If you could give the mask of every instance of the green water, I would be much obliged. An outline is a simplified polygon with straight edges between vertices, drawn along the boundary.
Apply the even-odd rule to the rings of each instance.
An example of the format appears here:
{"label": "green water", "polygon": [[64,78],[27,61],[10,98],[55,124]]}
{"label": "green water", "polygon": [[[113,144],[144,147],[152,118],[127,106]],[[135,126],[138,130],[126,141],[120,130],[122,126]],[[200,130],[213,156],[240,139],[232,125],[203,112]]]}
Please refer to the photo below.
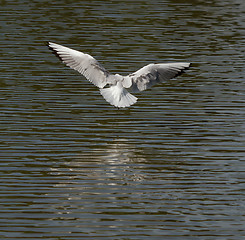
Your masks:
{"label": "green water", "polygon": [[[243,1],[180,1],[142,1],[38,1],[1,1],[0,6],[0,161],[0,238],[5,239],[48,239],[52,240],[91,239],[182,239],[242,239],[245,235],[245,190],[245,105],[244,58],[245,6]],[[128,74],[151,62],[175,62],[179,61],[194,62],[193,66],[185,75],[136,95],[140,100],[130,108],[118,110],[105,102],[97,89],[80,75],[62,64],[45,46],[45,41],[52,41],[91,54],[108,70],[113,73]]]}

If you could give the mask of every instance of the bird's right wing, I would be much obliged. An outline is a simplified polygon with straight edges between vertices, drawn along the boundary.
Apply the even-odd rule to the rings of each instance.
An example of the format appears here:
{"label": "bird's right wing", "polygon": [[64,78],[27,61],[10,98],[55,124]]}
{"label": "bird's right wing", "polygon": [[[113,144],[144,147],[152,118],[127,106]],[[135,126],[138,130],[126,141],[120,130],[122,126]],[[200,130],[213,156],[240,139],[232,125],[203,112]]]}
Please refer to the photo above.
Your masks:
{"label": "bird's right wing", "polygon": [[111,74],[100,65],[98,61],[88,54],[83,53],[69,48],[61,45],[50,42],[46,43],[51,51],[52,50],[55,55],[63,62],[68,66],[73,69],[76,70],[84,76],[91,82],[95,85],[100,88],[102,88],[111,81],[109,81]]}
{"label": "bird's right wing", "polygon": [[134,73],[130,74],[124,78],[125,83],[127,82],[133,91],[136,92],[142,91],[158,83],[160,83],[168,80],[178,76],[184,72],[184,70],[188,69],[189,68],[191,64],[189,63],[167,63],[165,64],[161,63],[159,64],[150,64],[145,66]]}

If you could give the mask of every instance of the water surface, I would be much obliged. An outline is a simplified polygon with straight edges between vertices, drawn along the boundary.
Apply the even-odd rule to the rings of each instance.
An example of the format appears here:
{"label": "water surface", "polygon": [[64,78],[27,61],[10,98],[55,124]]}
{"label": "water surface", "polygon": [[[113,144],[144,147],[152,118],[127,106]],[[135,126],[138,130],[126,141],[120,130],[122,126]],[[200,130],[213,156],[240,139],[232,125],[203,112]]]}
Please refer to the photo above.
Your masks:
{"label": "water surface", "polygon": [[[182,1],[178,0],[150,1],[96,1],[21,1],[2,1],[0,9],[0,73],[0,128],[1,136],[0,153],[1,157],[0,174],[0,237],[4,239],[187,239],[242,239],[245,235],[245,179],[245,109],[244,54],[245,6],[243,0],[229,1]],[[45,46],[45,41],[52,41],[91,54],[113,73],[128,74],[151,62],[175,62],[179,61],[194,62],[193,66],[187,73],[176,79],[136,95],[140,100],[130,108],[118,110],[105,102],[97,89],[76,72],[64,66]]]}

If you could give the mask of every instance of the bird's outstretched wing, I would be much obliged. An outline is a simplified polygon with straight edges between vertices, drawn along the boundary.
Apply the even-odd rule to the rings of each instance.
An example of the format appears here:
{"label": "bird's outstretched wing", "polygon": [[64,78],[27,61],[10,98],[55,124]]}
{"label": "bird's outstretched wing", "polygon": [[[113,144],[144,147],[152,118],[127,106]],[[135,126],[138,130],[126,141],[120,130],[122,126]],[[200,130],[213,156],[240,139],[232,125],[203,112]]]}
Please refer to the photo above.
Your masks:
{"label": "bird's outstretched wing", "polygon": [[103,88],[109,81],[111,74],[100,65],[98,61],[88,54],[83,53],[79,51],[74,50],[64,46],[50,42],[46,43],[51,51],[52,50],[55,55],[63,62],[68,66],[73,69],[76,70],[83,75],[91,82],[95,85],[100,88]]}
{"label": "bird's outstretched wing", "polygon": [[189,63],[171,63],[163,64],[159,63],[161,64],[151,64],[147,65],[135,72],[125,77],[125,81],[129,82],[130,83],[131,81],[131,86],[130,86],[133,92],[137,92],[145,90],[150,87],[158,83],[160,83],[168,80],[178,76],[184,72],[185,70],[189,68],[191,64]]}

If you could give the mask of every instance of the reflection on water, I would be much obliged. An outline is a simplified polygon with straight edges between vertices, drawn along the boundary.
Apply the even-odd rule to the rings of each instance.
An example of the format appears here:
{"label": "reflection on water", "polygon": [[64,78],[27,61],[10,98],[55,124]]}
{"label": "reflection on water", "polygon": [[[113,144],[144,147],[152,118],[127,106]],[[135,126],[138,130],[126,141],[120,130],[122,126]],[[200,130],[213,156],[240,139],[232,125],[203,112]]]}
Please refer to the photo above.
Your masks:
{"label": "reflection on water", "polygon": [[[0,238],[7,239],[177,239],[243,239],[245,235],[244,194],[245,127],[244,88],[244,1],[176,1],[100,1],[53,1],[49,3],[44,1],[18,2],[10,0],[0,2],[0,51],[1,55],[0,102],[0,130],[1,134],[0,145]],[[193,67],[182,77],[138,94],[140,101],[129,109],[118,110],[104,102],[96,88],[75,72],[67,68],[54,57],[44,45],[44,41],[53,41],[91,54],[113,73],[128,74],[151,62],[174,62],[179,61],[194,62]]]}
{"label": "reflection on water", "polygon": [[[145,160],[143,151],[136,150],[135,146],[132,144],[127,144],[128,139],[117,139],[102,148],[93,148],[93,152],[91,152],[91,158],[87,156],[86,159],[81,152],[81,156],[78,155],[71,161],[63,163],[70,173],[68,177],[70,179],[74,179],[78,178],[78,173],[79,171],[79,176],[82,175],[86,178],[96,179],[96,181],[99,181],[107,179],[111,179],[113,181],[109,184],[115,185],[114,180],[117,179],[121,181],[125,181],[125,183],[129,181],[140,181],[145,177],[141,174],[137,174],[132,167],[140,163],[142,164],[147,161]],[[52,174],[57,175],[62,174],[63,169],[57,168],[50,168]]]}

